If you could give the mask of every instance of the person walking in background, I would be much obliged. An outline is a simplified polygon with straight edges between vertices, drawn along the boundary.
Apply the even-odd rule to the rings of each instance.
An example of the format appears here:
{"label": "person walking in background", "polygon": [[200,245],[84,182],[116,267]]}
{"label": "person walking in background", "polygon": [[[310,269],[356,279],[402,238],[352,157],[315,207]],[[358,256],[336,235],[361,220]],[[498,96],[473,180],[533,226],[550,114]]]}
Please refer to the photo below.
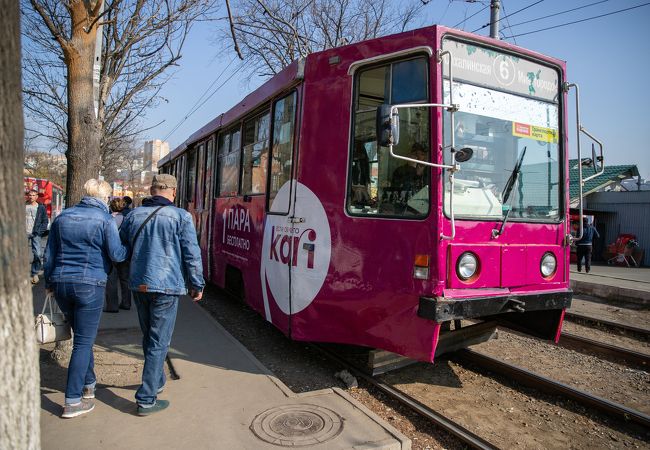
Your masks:
{"label": "person walking in background", "polygon": [[[106,286],[105,301],[104,312],[109,312],[114,313],[119,312],[119,309],[129,310],[131,306],[131,292],[128,285],[129,269],[129,265],[128,260],[120,263],[113,263]],[[115,198],[110,201],[109,206],[112,216],[116,224],[119,231],[125,217],[122,213],[126,206],[126,203],[123,198]]]}
{"label": "person walking in background", "polygon": [[129,196],[125,196],[121,198],[123,199],[125,203],[125,207],[123,208],[121,212],[123,216],[126,216],[132,209],[132,205],[133,201],[131,197]]}
{"label": "person walking in background", "polygon": [[586,273],[590,272],[591,267],[592,247],[594,235],[599,238],[599,234],[593,225],[589,223],[588,219],[585,217],[583,220],[583,235],[581,239],[576,241],[577,259],[577,268],[578,272],[582,272],[582,260],[584,257],[585,263],[585,269]]}
{"label": "person walking in background", "polygon": [[73,332],[73,348],[68,369],[62,418],[72,418],[91,411],[94,407],[96,377],[94,371],[93,347],[97,333],[104,300],[104,294],[107,277],[112,262],[125,261],[129,249],[122,245],[117,227],[110,214],[106,203],[112,191],[108,182],[89,179],[84,186],[86,194],[78,205],[63,211],[53,222],[46,249],[45,268],[46,289],[54,294],[57,303],[71,325]]}
{"label": "person walking in background", "polygon": [[142,383],[135,395],[139,415],[144,416],[163,410],[169,406],[169,401],[157,399],[157,395],[164,389],[166,380],[163,368],[173,332],[177,312],[179,297],[189,292],[194,301],[200,301],[205,283],[202,272],[202,263],[193,220],[188,212],[172,205],[176,195],[177,183],[175,176],[167,174],[154,175],[150,192],[152,196],[143,200],[142,206],[135,209],[127,216],[120,231],[123,242],[131,247],[131,264],[129,285],[133,293],[143,335],[143,349],[145,360],[142,376]]}
{"label": "person walking in background", "polygon": [[47,230],[48,220],[44,204],[38,203],[38,192],[35,190],[30,190],[27,195],[26,208],[26,230],[28,241],[32,254],[32,259],[30,276],[32,284],[37,284],[39,280],[38,274],[42,267],[41,239],[45,234]]}

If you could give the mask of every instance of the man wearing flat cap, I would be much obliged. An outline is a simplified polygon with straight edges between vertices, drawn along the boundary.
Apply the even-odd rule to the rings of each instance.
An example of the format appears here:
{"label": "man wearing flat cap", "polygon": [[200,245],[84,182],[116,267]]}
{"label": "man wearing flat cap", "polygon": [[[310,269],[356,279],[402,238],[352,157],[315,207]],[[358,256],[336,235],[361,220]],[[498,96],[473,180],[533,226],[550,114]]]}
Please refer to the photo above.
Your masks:
{"label": "man wearing flat cap", "polygon": [[164,389],[166,380],[163,369],[174,327],[180,295],[189,294],[194,301],[200,301],[205,283],[202,272],[202,263],[195,229],[191,215],[185,210],[175,207],[173,203],[176,196],[177,179],[169,174],[156,174],[153,179],[149,197],[143,200],[142,206],[135,209],[125,218],[120,230],[122,241],[131,248],[131,262],[129,287],[133,293],[143,335],[143,349],[145,360],[142,377],[142,383],[135,395],[139,415],[144,416],[163,410],[169,406],[169,401],[156,398]]}

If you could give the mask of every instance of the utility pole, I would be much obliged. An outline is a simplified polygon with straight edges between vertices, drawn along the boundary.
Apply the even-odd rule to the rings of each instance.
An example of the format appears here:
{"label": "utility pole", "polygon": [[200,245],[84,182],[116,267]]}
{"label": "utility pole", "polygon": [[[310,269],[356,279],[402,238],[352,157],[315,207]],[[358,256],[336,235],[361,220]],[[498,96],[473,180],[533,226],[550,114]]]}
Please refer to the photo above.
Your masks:
{"label": "utility pole", "polygon": [[490,37],[497,39],[499,39],[500,2],[499,0],[498,0],[491,0],[490,7],[491,16],[490,21]]}

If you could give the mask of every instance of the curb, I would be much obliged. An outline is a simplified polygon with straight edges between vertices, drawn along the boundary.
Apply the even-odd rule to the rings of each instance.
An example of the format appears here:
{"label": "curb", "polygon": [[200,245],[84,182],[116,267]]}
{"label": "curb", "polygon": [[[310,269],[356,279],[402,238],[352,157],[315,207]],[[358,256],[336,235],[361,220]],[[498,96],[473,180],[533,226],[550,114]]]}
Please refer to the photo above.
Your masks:
{"label": "curb", "polygon": [[622,288],[617,286],[573,280],[570,280],[570,286],[576,294],[585,294],[613,301],[626,302],[646,306],[650,306],[650,291]]}

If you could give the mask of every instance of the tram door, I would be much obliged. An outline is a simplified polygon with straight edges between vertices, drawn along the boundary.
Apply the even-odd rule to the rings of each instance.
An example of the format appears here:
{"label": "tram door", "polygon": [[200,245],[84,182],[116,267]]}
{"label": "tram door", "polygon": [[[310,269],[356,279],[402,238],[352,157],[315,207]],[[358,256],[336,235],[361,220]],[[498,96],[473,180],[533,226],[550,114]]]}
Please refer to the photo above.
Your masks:
{"label": "tram door", "polygon": [[[294,176],[294,164],[298,151],[294,148],[296,128],[297,91],[293,91],[273,103],[271,122],[272,139],[270,154],[266,212],[260,269],[265,315],[266,319],[282,329],[290,332],[290,318],[293,310],[292,299],[293,286],[292,274],[294,270],[295,254],[294,249],[297,249],[298,226],[295,213],[296,183]],[[276,306],[281,310],[282,314],[277,313]]]}
{"label": "tram door", "polygon": [[216,160],[215,153],[214,136],[209,138],[206,149],[206,155],[204,193],[204,214],[202,221],[203,232],[201,236],[200,246],[203,250],[202,258],[204,266],[204,273],[211,274],[211,262],[212,242],[211,238],[212,230],[214,203],[213,199],[214,193],[214,180]]}

